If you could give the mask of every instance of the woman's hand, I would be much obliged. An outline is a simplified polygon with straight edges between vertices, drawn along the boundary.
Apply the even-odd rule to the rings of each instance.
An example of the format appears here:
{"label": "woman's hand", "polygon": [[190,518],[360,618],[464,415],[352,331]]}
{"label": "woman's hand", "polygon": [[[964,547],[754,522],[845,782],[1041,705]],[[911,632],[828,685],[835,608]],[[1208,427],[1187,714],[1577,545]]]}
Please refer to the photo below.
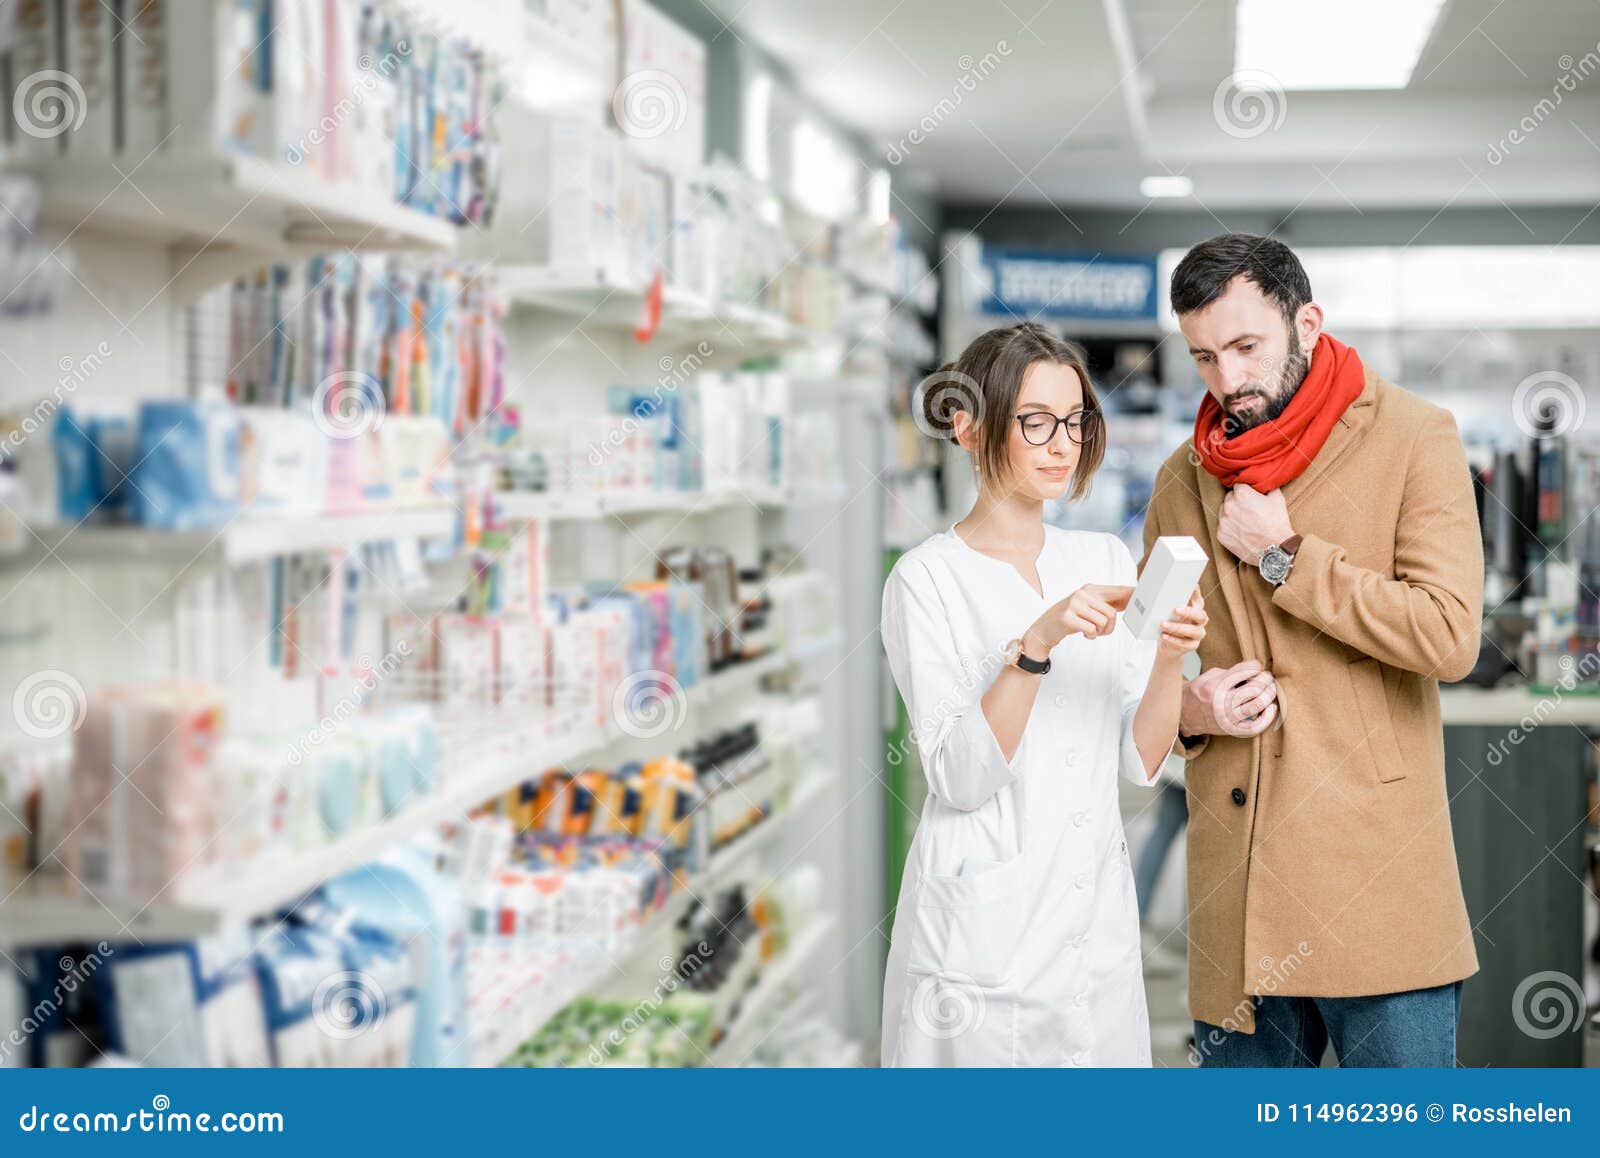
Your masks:
{"label": "woman's hand", "polygon": [[[1031,657],[1041,659],[1067,636],[1081,633],[1090,640],[1110,634],[1115,627],[1117,613],[1126,608],[1134,590],[1132,586],[1086,584],[1048,609],[1035,623],[1024,638],[1024,649]],[[1029,645],[1040,647],[1044,654],[1035,656]]]}
{"label": "woman's hand", "polygon": [[1163,621],[1157,652],[1159,658],[1170,660],[1179,659],[1186,653],[1196,651],[1204,637],[1208,617],[1205,612],[1203,596],[1197,586],[1186,605],[1174,609],[1173,618]]}

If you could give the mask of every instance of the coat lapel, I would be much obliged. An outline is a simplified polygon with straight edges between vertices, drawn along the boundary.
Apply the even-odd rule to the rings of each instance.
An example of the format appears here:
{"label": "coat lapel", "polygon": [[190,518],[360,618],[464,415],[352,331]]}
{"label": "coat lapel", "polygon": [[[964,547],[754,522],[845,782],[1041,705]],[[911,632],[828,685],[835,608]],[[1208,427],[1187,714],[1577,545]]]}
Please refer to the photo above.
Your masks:
{"label": "coat lapel", "polygon": [[1251,627],[1245,604],[1245,596],[1238,574],[1236,557],[1219,541],[1218,532],[1220,509],[1226,491],[1219,481],[1201,466],[1195,465],[1196,485],[1207,528],[1208,538],[1207,549],[1217,572],[1226,605],[1243,653],[1248,658],[1254,653]]}

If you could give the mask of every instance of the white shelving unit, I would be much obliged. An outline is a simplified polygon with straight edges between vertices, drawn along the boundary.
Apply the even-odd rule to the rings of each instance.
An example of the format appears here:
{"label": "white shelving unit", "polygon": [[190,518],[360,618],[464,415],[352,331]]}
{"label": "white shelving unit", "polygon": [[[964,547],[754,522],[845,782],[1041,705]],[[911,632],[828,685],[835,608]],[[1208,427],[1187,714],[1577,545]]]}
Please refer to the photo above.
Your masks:
{"label": "white shelving unit", "polygon": [[[329,879],[369,863],[398,842],[465,814],[545,767],[603,760],[610,746],[626,738],[620,730],[587,729],[532,747],[510,743],[492,758],[474,762],[470,771],[383,821],[308,851],[269,859],[242,869],[200,870],[179,882],[171,895],[146,904],[83,897],[67,891],[71,881],[44,881],[1,904],[0,945],[42,944],[57,940],[117,940],[134,936],[145,942],[187,938],[246,922],[289,906]],[[749,695],[766,675],[799,660],[788,654],[777,653],[720,672],[686,690],[688,705],[724,704]],[[710,878],[760,848],[759,828],[737,841],[707,868]],[[808,784],[802,791],[814,795],[825,788],[821,782]]]}
{"label": "white shelving unit", "polygon": [[[0,321],[14,376],[0,363],[0,390],[30,391],[88,353],[84,343],[109,336],[108,368],[76,391],[75,404],[181,394],[185,373],[185,312],[206,290],[263,266],[346,250],[455,254],[460,232],[452,223],[396,203],[381,191],[323,179],[311,170],[248,157],[154,154],[142,160],[89,162],[66,156],[16,167],[39,182],[43,243],[65,242],[77,260],[58,315],[30,325],[19,350],[11,323]],[[647,286],[617,282],[598,268],[496,263],[496,278],[511,309],[504,321],[510,401],[544,424],[601,412],[608,385],[658,381],[670,353],[714,346],[703,371],[739,368],[754,358],[765,373],[775,357],[841,342],[752,305],[710,300],[668,285],[663,288],[659,325],[648,343],[634,338],[647,302]],[[335,876],[374,860],[398,842],[465,813],[549,764],[605,761],[637,746],[632,737],[592,729],[459,765],[460,774],[390,817],[325,845],[261,863],[192,873],[155,905],[70,896],[55,880],[36,881],[0,905],[0,947],[101,939],[185,940],[280,910]],[[847,503],[872,490],[870,471],[846,484],[829,481],[689,494],[500,494],[495,503],[505,519],[551,522],[554,583],[653,578],[652,558],[667,545],[718,545],[749,567],[779,538],[820,556],[831,578],[851,576],[864,560],[845,546],[834,525]],[[215,529],[168,533],[130,526],[39,526],[26,531],[20,550],[0,555],[7,580],[48,582],[51,564],[148,562],[186,579],[211,569],[402,539],[432,543],[455,540],[462,516],[451,504],[299,518],[241,518]],[[695,893],[716,887],[794,834],[815,860],[876,869],[871,853],[849,859],[860,829],[842,830],[814,849],[801,816],[872,756],[851,731],[830,724],[863,696],[840,677],[826,690],[829,733],[821,745],[834,777],[804,780],[784,810],[736,838],[640,932],[639,946],[667,930]],[[456,6],[430,0],[431,19],[472,37],[510,69],[509,88],[530,107],[542,108],[541,80],[591,78],[602,103],[609,98],[609,52],[590,51],[536,16],[506,33],[485,23],[456,29]],[[765,675],[828,654],[848,638],[843,631],[718,673],[687,690],[691,732],[732,726]],[[570,997],[595,987],[601,964],[575,960],[525,1008],[507,1010],[492,1031],[515,1046]],[[803,939],[761,981],[776,986],[811,943]],[[832,867],[825,907],[852,893],[852,884]],[[507,142],[504,164],[517,164],[516,142]],[[498,1041],[474,1052],[474,1061],[501,1048]],[[94,673],[82,670],[86,692],[96,691]]]}
{"label": "white shelving unit", "polygon": [[213,564],[235,565],[290,554],[320,552],[394,539],[437,539],[454,535],[458,517],[455,508],[442,504],[418,509],[377,510],[355,514],[306,516],[293,518],[240,518],[215,529],[180,532],[155,531],[141,526],[85,524],[79,526],[32,528],[22,550],[0,554],[0,566],[30,566],[52,559],[69,565],[75,561],[162,560],[186,567]]}
{"label": "white shelving unit", "polygon": [[738,998],[738,1015],[726,1034],[713,1048],[710,1055],[711,1064],[720,1067],[736,1067],[742,1065],[760,1042],[765,1017],[781,1006],[786,988],[796,980],[817,955],[835,931],[837,919],[825,913],[817,917],[794,937],[788,947],[775,959],[764,964],[756,984]]}
{"label": "white shelving unit", "polygon": [[452,251],[457,227],[445,220],[398,204],[377,192],[349,183],[332,183],[306,170],[250,157],[182,157],[161,153],[128,165],[64,159],[18,169],[39,181],[42,222],[72,236],[84,231],[173,247],[177,252],[170,290],[179,301],[186,301],[240,270],[289,256],[346,249]]}
{"label": "white shelving unit", "polygon": [[547,983],[530,991],[522,1001],[506,1003],[474,1035],[471,1051],[475,1067],[496,1067],[567,1004],[606,985],[631,965],[635,956],[660,943],[694,902],[730,879],[756,853],[782,835],[791,820],[826,793],[838,779],[833,773],[812,772],[806,776],[787,806],[713,854],[707,867],[674,893],[636,929],[630,943],[619,952],[601,952],[567,961]]}

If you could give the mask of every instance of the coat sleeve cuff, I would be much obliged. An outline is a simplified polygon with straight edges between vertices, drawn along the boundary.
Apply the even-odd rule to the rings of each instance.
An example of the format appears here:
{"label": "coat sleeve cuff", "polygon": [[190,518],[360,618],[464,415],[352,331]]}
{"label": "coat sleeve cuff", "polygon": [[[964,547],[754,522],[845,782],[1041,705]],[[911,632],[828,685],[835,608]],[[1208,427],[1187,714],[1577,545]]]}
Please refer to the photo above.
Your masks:
{"label": "coat sleeve cuff", "polygon": [[1004,788],[1015,782],[1019,776],[1022,756],[1028,741],[1025,733],[1009,761],[1004,757],[993,731],[980,706],[975,705],[955,720],[933,755],[932,779],[936,787],[935,794],[954,807],[969,811],[977,808]]}

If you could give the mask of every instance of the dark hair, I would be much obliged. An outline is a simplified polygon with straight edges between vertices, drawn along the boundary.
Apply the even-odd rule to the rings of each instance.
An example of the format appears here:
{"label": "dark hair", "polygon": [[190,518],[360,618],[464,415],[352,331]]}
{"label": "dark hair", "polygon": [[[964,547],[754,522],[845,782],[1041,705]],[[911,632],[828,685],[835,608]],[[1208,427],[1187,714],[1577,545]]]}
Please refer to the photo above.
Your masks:
{"label": "dark hair", "polygon": [[915,400],[926,431],[953,438],[955,412],[964,411],[974,416],[976,427],[975,461],[984,480],[997,483],[1006,473],[1016,403],[1026,373],[1032,365],[1042,362],[1071,367],[1082,384],[1084,411],[1095,416],[1093,432],[1081,447],[1067,498],[1074,502],[1088,495],[1094,474],[1104,458],[1106,440],[1103,414],[1088,371],[1086,354],[1080,347],[1034,322],[987,330],[971,342],[956,361],[948,362],[919,384]]}
{"label": "dark hair", "polygon": [[1170,291],[1172,309],[1179,317],[1206,308],[1223,293],[1234,278],[1242,275],[1276,303],[1291,327],[1300,307],[1311,301],[1311,287],[1302,263],[1288,246],[1274,239],[1250,234],[1233,233],[1216,236],[1191,248],[1179,263],[1171,276]]}

